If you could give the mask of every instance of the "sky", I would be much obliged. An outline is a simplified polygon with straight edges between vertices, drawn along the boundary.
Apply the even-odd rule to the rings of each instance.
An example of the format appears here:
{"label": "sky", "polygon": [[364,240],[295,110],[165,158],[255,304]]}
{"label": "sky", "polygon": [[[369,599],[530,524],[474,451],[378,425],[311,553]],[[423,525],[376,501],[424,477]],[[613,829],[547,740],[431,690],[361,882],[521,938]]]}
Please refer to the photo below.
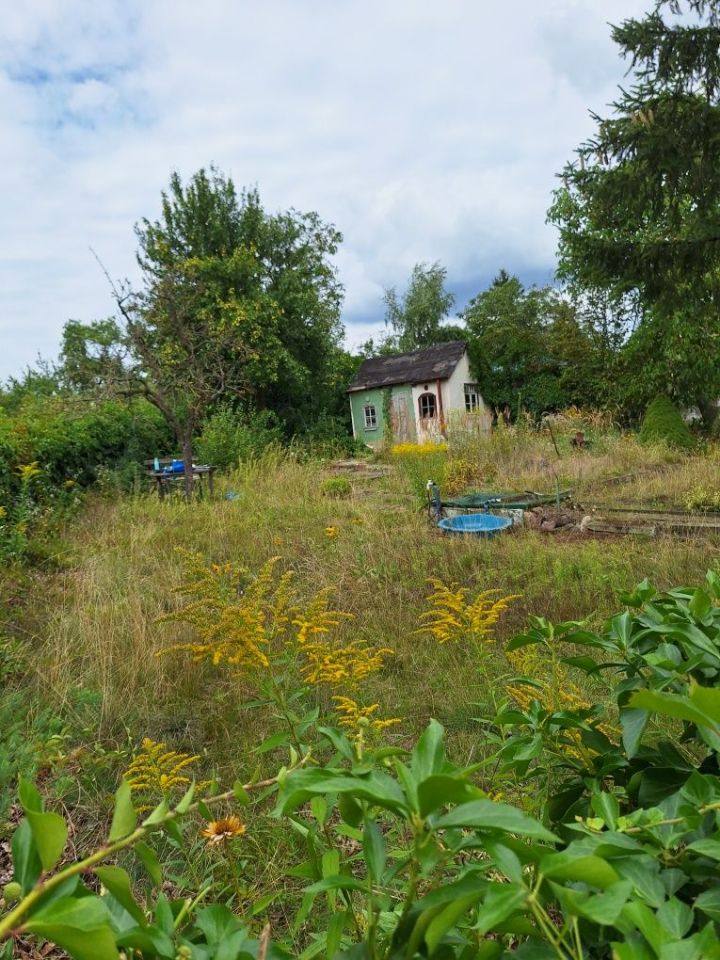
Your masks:
{"label": "sky", "polygon": [[488,284],[501,267],[518,274],[526,283],[553,281],[556,231],[544,221],[558,174],[579,143],[594,131],[590,111],[604,113],[627,69],[610,38],[609,24],[646,11],[650,0],[516,0],[511,4],[474,0],[160,0],[5,0],[0,38],[0,146],[2,190],[0,244],[0,381],[19,374],[39,356],[56,358],[63,325],[70,318],[87,322],[111,315],[114,303],[95,253],[113,278],[136,280],[134,223],[158,216],[161,194],[174,170],[184,178],[213,163],[239,186],[257,186],[266,209],[315,210],[345,236],[336,263],[346,290],[343,317],[349,347],[383,331],[382,294],[387,286],[403,289],[415,262],[442,262],[460,306]]}

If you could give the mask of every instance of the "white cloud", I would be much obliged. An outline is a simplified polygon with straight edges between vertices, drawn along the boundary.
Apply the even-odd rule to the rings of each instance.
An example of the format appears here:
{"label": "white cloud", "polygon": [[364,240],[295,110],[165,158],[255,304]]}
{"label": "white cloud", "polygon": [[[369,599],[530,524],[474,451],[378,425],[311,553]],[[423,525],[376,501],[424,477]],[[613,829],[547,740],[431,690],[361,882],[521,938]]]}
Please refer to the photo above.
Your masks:
{"label": "white cloud", "polygon": [[257,183],[267,207],[314,209],[341,229],[346,239],[337,263],[347,290],[345,314],[350,342],[357,343],[382,327],[381,289],[404,283],[414,262],[441,260],[457,288],[479,287],[501,266],[535,275],[552,274],[555,237],[544,221],[555,175],[592,127],[587,112],[611,101],[624,68],[612,45],[606,23],[643,11],[642,0],[521,0],[510,8],[467,0],[269,0],[261,5],[250,0],[154,0],[33,0],[6,11],[0,54],[0,139],[3,145],[4,229],[0,238],[0,376],[16,373],[38,353],[55,355],[63,322],[71,316],[89,320],[112,312],[112,298],[89,248],[95,249],[115,277],[134,274],[134,222],[157,213],[160,193],[174,168],[186,176],[213,161],[240,185]]}

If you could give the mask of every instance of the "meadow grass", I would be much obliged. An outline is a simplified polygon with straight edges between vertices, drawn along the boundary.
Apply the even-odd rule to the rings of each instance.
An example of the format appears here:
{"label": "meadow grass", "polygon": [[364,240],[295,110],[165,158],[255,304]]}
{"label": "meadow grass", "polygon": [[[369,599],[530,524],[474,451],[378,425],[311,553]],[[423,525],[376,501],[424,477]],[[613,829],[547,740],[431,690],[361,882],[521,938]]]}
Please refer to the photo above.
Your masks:
{"label": "meadow grass", "polygon": [[[599,434],[589,451],[574,451],[566,444],[559,459],[547,434],[520,429],[450,445],[449,451],[393,456],[387,474],[373,479],[351,474],[340,498],[329,464],[300,462],[277,450],[219,479],[217,497],[188,504],[180,497],[90,495],[81,514],[64,529],[64,549],[45,570],[3,572],[5,630],[24,651],[25,674],[15,673],[5,688],[26,699],[30,718],[41,708],[64,720],[61,726],[34,728],[28,734],[41,759],[41,775],[67,808],[76,810],[77,844],[88,846],[102,838],[116,781],[144,736],[199,757],[198,771],[231,783],[286,757],[254,753],[258,744],[279,729],[273,710],[252,704],[257,694],[250,683],[168,647],[194,639],[191,627],[158,619],[178,608],[185,568],[182,551],[198,551],[214,563],[238,562],[255,572],[272,557],[280,556],[279,568],[295,570],[295,585],[304,599],[329,588],[334,607],[353,615],[338,628],[342,639],[395,650],[384,669],[370,678],[368,696],[381,705],[382,715],[402,718],[384,734],[388,741],[408,746],[432,716],[447,726],[450,751],[458,762],[476,762],[492,751],[476,718],[492,712],[504,695],[502,679],[515,671],[503,652],[506,641],[526,628],[530,614],[554,620],[586,620],[595,628],[621,607],[620,595],[646,576],[660,588],[701,581],[707,568],[717,565],[718,543],[711,538],[599,539],[522,529],[490,541],[441,535],[428,521],[423,492],[428,477],[442,481],[465,462],[475,471],[470,486],[492,482],[497,489],[552,491],[555,476],[592,490],[591,482],[635,472],[638,477],[621,488],[649,501],[668,490],[677,501],[712,482],[718,451],[682,458],[662,446],[644,447],[614,431]],[[476,651],[436,640],[419,630],[431,579],[520,597],[509,605],[478,660]],[[276,926],[292,913],[284,870],[298,859],[297,837],[280,831],[276,820],[257,812],[243,847],[248,858],[246,902],[268,893],[283,892],[273,909]],[[186,863],[169,847],[161,852],[180,888],[194,889],[216,869],[209,853],[198,851]],[[329,695],[314,687],[313,694],[323,716],[333,713]],[[477,776],[488,791],[494,789],[492,770]],[[602,702],[603,692],[593,689],[595,702]]]}
{"label": "meadow grass", "polygon": [[[388,477],[373,480],[353,479],[351,496],[339,499],[323,494],[327,468],[275,454],[222,479],[218,498],[186,504],[178,497],[162,503],[150,495],[118,499],[93,498],[70,530],[66,569],[52,575],[43,611],[33,646],[35,676],[59,707],[75,702],[79,690],[92,691],[99,704],[98,737],[137,742],[143,735],[174,741],[222,769],[236,765],[239,745],[249,748],[271,729],[264,711],[242,709],[253,693],[211,666],[191,663],[186,654],[162,654],[168,646],[191,638],[187,626],[156,622],[177,605],[175,591],[184,576],[181,549],[202,552],[212,562],[238,561],[254,571],[274,555],[294,571],[301,594],[331,588],[334,605],[354,618],[340,627],[343,637],[391,647],[396,654],[373,684],[372,694],[389,713],[404,720],[395,737],[411,736],[433,715],[458,730],[457,740],[465,751],[480,734],[469,718],[491,706],[491,691],[484,689],[466,650],[443,646],[417,632],[430,578],[519,595],[498,625],[493,655],[501,656],[503,643],[526,626],[528,615],[540,614],[552,620],[585,619],[596,625],[620,606],[619,595],[647,576],[660,587],[699,580],[716,559],[718,546],[710,540],[673,538],[601,540],[545,535],[524,529],[492,541],[445,537],[430,527],[417,490],[429,468],[452,465],[452,453],[434,464],[427,455],[402,457]],[[672,470],[674,495],[706,481],[712,469],[712,458],[698,457],[668,464],[668,452],[661,449],[654,460],[634,441],[613,437],[553,468],[598,477],[614,475],[631,467],[664,466]],[[543,436],[535,446],[523,438],[514,446],[503,436],[493,449],[496,478],[504,488],[547,489],[548,470],[531,465],[547,453]],[[652,491],[654,478],[642,481]]]}

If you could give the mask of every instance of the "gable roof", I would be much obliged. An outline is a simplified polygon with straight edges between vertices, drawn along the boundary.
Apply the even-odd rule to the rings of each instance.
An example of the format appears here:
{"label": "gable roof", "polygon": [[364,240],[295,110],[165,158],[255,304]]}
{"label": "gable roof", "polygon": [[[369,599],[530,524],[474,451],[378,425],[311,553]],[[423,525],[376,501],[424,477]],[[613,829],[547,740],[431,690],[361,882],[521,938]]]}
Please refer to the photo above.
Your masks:
{"label": "gable roof", "polygon": [[361,365],[348,389],[349,392],[407,383],[415,383],[449,378],[465,352],[467,344],[463,341],[452,341],[406,353],[379,356],[367,359]]}

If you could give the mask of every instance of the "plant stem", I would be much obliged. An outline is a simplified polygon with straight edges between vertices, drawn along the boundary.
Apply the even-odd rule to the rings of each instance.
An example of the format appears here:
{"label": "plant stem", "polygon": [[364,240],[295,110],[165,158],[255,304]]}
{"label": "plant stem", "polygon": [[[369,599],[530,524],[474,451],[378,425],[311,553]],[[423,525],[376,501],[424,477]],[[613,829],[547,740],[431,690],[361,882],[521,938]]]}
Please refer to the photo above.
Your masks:
{"label": "plant stem", "polygon": [[[185,814],[180,814],[174,809],[169,811],[163,818],[152,824],[142,824],[124,838],[105,845],[80,861],[71,864],[52,876],[39,880],[35,887],[18,904],[13,910],[0,919],[0,941],[14,934],[18,926],[28,912],[47,892],[55,888],[69,878],[86,872],[115,854],[134,845],[148,834],[160,829],[167,823]],[[235,791],[231,790],[202,801],[208,807],[233,799]],[[257,790],[277,783],[277,776],[242,786],[245,791]],[[199,803],[190,805],[186,813],[192,813],[197,811]]]}

